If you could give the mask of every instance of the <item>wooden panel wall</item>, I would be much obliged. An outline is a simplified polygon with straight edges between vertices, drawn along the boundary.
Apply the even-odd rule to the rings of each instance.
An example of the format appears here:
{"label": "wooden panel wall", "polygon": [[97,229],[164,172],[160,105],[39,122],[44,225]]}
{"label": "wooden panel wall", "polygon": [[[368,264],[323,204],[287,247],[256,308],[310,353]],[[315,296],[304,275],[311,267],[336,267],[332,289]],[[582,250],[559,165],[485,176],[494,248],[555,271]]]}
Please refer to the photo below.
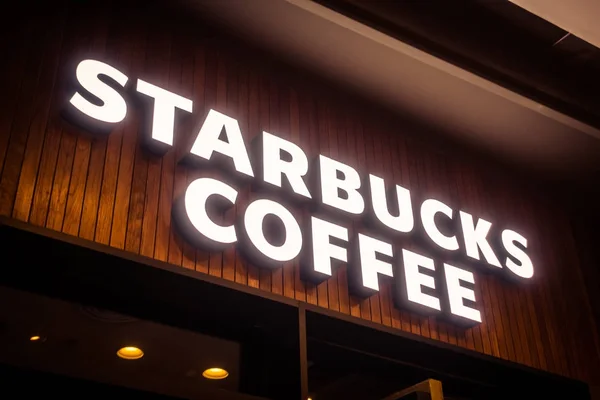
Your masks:
{"label": "wooden panel wall", "polygon": [[[516,178],[498,168],[484,166],[451,149],[426,144],[400,122],[383,120],[363,110],[360,101],[332,94],[282,66],[200,26],[151,7],[127,10],[104,1],[100,7],[80,1],[71,6],[14,18],[10,33],[1,37],[5,55],[0,120],[0,214],[226,279],[489,355],[590,382],[598,379],[600,368],[593,325],[567,216],[547,195],[516,183]],[[466,331],[432,318],[426,318],[393,307],[389,281],[379,294],[363,301],[348,295],[346,267],[339,268],[331,279],[317,286],[300,281],[297,261],[272,271],[246,262],[233,248],[220,253],[204,253],[187,243],[172,229],[171,204],[201,172],[176,162],[209,108],[215,108],[237,118],[248,141],[264,129],[299,144],[311,157],[320,153],[410,188],[417,200],[432,196],[457,209],[513,226],[528,237],[537,275],[531,285],[517,285],[477,272],[476,296],[480,300],[483,323]],[[175,148],[159,158],[139,148],[144,107],[129,93],[127,118],[110,135],[94,136],[65,122],[59,112],[74,90],[68,85],[75,63],[86,57],[100,59],[122,70],[133,80],[141,78],[194,100],[194,113],[177,120]],[[257,195],[244,187],[238,204],[246,203]],[[298,218],[307,218],[308,211],[294,210]],[[234,209],[222,218],[233,219]]]}

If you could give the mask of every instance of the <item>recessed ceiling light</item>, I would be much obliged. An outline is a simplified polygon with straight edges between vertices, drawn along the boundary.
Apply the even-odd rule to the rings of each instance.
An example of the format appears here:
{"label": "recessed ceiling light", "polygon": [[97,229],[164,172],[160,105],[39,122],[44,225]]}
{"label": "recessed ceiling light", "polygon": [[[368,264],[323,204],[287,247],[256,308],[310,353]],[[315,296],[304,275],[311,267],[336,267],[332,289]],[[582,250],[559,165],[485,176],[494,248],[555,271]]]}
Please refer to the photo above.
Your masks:
{"label": "recessed ceiling light", "polygon": [[134,346],[127,346],[118,350],[117,353],[118,357],[129,360],[134,360],[142,358],[144,356],[144,352],[139,348]]}
{"label": "recessed ceiling light", "polygon": [[39,335],[36,335],[32,336],[28,339],[31,341],[37,341],[41,340],[41,337]]}
{"label": "recessed ceiling light", "polygon": [[229,373],[224,369],[216,367],[206,369],[202,374],[204,378],[217,380],[220,379],[224,379],[228,377]]}

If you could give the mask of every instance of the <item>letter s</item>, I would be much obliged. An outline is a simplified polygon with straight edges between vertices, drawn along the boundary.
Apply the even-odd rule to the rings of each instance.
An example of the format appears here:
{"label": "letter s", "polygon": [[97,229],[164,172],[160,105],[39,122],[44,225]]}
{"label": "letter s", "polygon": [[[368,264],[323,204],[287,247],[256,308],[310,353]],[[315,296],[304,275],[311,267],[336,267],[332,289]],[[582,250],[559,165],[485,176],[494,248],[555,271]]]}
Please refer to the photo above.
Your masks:
{"label": "letter s", "polygon": [[512,272],[519,277],[527,279],[532,278],[534,274],[534,268],[530,257],[521,249],[515,245],[515,242],[521,244],[525,249],[527,246],[527,239],[521,235],[511,230],[506,229],[502,233],[502,242],[507,252],[521,264],[518,264],[507,258],[506,261],[506,267]]}
{"label": "letter s", "polygon": [[92,103],[83,97],[80,93],[76,92],[70,100],[70,103],[83,113],[97,120],[109,123],[116,123],[120,122],[125,118],[127,111],[127,106],[124,98],[115,90],[99,79],[99,75],[105,75],[116,81],[120,85],[124,87],[129,78],[118,70],[107,64],[96,60],[86,59],[79,63],[76,70],[76,77],[81,86],[102,102],[102,105],[97,105]]}

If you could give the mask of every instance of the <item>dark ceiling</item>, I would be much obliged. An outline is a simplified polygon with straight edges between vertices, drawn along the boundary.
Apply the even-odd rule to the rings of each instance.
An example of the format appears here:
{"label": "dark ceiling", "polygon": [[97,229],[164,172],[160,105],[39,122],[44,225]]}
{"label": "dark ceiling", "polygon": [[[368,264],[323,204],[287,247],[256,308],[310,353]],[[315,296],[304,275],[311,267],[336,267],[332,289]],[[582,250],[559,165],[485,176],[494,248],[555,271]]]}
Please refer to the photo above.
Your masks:
{"label": "dark ceiling", "polygon": [[600,68],[600,50],[594,46],[506,0],[399,0],[377,1],[351,0],[317,0],[317,2],[474,73],[594,126],[600,126],[600,82],[597,78]]}

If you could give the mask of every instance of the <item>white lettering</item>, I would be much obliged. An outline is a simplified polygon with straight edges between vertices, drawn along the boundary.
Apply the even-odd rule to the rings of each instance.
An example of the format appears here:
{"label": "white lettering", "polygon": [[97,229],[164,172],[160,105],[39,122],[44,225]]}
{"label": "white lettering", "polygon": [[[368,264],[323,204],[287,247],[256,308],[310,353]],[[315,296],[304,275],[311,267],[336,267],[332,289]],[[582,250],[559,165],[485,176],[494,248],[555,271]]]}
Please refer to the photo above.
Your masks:
{"label": "white lettering", "polygon": [[527,248],[527,239],[512,230],[504,230],[502,233],[502,242],[507,252],[519,261],[520,265],[514,262],[507,257],[505,265],[512,272],[516,275],[522,278],[532,278],[534,274],[534,270],[532,262],[529,256],[521,249],[516,246],[514,242],[520,243],[523,247]]}
{"label": "white lettering", "polygon": [[433,277],[419,272],[419,266],[435,272],[434,260],[404,249],[403,250],[403,263],[405,279],[407,299],[412,302],[438,311],[441,310],[440,299],[422,292],[422,287],[427,287],[435,290],[435,281]]}
{"label": "white lettering", "polygon": [[[361,180],[357,171],[353,168],[347,165],[324,156],[320,154],[319,161],[321,194],[323,203],[330,206],[352,214],[361,214],[364,210],[364,201],[361,194],[358,191],[361,185]],[[347,194],[347,198],[342,198],[338,195],[340,190]],[[338,172],[342,173],[343,179],[337,177]]]}
{"label": "white lettering", "polygon": [[330,238],[334,237],[348,242],[348,230],[343,227],[315,217],[311,217],[312,235],[313,265],[314,271],[328,276],[332,276],[332,266],[331,260],[335,259],[340,261],[347,262],[347,249],[330,243]]}
{"label": "white lettering", "polygon": [[185,193],[184,201],[185,211],[189,220],[195,229],[202,235],[208,239],[221,244],[229,244],[237,241],[236,232],[234,226],[221,226],[214,223],[210,218],[207,211],[207,201],[211,196],[216,195],[221,196],[233,204],[236,202],[238,192],[230,186],[220,181],[209,178],[199,178],[190,183]]}
{"label": "white lettering", "polygon": [[479,218],[476,225],[474,223],[473,216],[465,212],[460,211],[460,217],[464,239],[466,254],[473,259],[479,260],[479,249],[481,249],[485,259],[489,264],[497,267],[502,268],[501,264],[487,241],[487,235],[491,227],[491,223],[481,218]]}
{"label": "white lettering", "polygon": [[137,83],[137,91],[150,97],[154,98],[153,120],[152,124],[151,137],[154,140],[172,146],[173,144],[175,117],[175,107],[190,113],[192,112],[193,104],[192,100],[183,97],[142,80],[138,78]]}
{"label": "white lettering", "polygon": [[437,213],[442,213],[452,220],[453,212],[450,207],[439,201],[434,199],[429,199],[424,201],[421,207],[421,217],[424,229],[429,237],[439,246],[447,250],[459,250],[459,245],[456,236],[444,236],[439,230],[435,222],[435,217]]}
{"label": "white lettering", "polygon": [[[263,178],[265,182],[280,187],[282,186],[282,175],[285,175],[294,192],[308,198],[312,198],[303,178],[308,172],[308,160],[302,149],[293,143],[263,131]],[[291,161],[283,161],[280,156],[282,150],[291,155]]]}
{"label": "white lettering", "polygon": [[[208,161],[212,158],[213,152],[217,152],[226,156],[230,157],[233,161],[236,171],[243,174],[253,177],[254,175],[243,138],[237,120],[211,109],[208,114],[190,151],[190,153]],[[223,130],[227,137],[227,141],[220,140],[219,137]]]}
{"label": "white lettering", "polygon": [[120,86],[124,87],[129,78],[118,70],[107,64],[94,60],[88,59],[80,62],[77,67],[76,72],[77,79],[82,87],[98,98],[104,104],[100,105],[94,104],[85,99],[80,93],[76,92],[70,100],[70,103],[83,113],[97,120],[109,123],[116,123],[120,122],[125,118],[127,111],[127,106],[123,97],[114,89],[99,79],[99,75],[104,75],[116,81]]}
{"label": "white lettering", "polygon": [[461,282],[466,282],[474,284],[474,275],[470,272],[453,266],[448,264],[444,264],[445,276],[450,307],[450,311],[453,315],[477,322],[482,323],[480,310],[465,306],[464,301],[465,299],[475,302],[476,300],[474,291],[461,285]]}
{"label": "white lettering", "polygon": [[[222,181],[210,178],[199,178],[189,184],[183,196],[174,203],[173,220],[192,243],[214,249],[240,241],[248,245],[247,250],[260,258],[259,265],[288,262],[298,257],[303,247],[303,235],[298,221],[288,209],[276,201],[265,199],[254,200],[247,207],[239,224],[228,224],[219,218],[219,208],[235,205],[239,191]],[[292,142],[263,131],[260,143],[262,150],[260,169],[264,183],[280,188],[289,186],[295,194],[310,199],[314,195],[325,205],[353,215],[361,215],[365,209],[365,201],[361,193],[361,178],[357,170],[345,164],[322,155],[318,159],[319,187],[311,194],[306,179],[309,169],[308,157],[299,146]],[[358,232],[356,247],[349,248],[349,228],[309,215],[311,235],[309,247],[313,254],[303,254],[301,273],[316,281],[332,277],[335,261],[349,264],[350,289],[368,295],[379,290],[379,275],[394,277],[393,257],[395,248],[389,243]],[[470,271],[443,263],[444,272],[434,279],[436,265],[431,258],[402,249],[402,273],[398,274],[398,295],[418,310],[448,311],[450,315],[466,321],[481,322],[482,315],[475,305],[474,274]],[[100,61],[86,59],[77,64],[76,77],[83,89],[75,92],[69,101],[79,111],[97,121],[112,124],[123,121],[127,113],[127,105],[119,87],[124,88],[129,78],[118,70]],[[502,231],[501,238],[507,256],[502,265],[487,238],[493,224],[481,218],[475,221],[472,215],[461,211],[459,215],[466,256],[479,261],[481,253],[488,264],[498,268],[506,267],[511,273],[521,278],[530,279],[534,274],[534,266],[527,252],[528,239],[509,229]],[[211,108],[190,149],[190,154],[204,161],[225,157],[240,174],[254,178],[254,172],[238,121]],[[408,233],[416,229],[410,190],[399,185],[389,185],[392,193],[388,192],[383,178],[370,174],[368,185],[370,193],[369,216],[375,218],[384,226],[396,232]],[[140,93],[154,99],[150,139],[160,145],[173,146],[175,141],[175,123],[176,109],[192,113],[193,101],[138,78],[135,89]],[[439,200],[427,199],[420,206],[420,217],[425,234],[438,246],[452,252],[460,248],[456,232],[446,230],[446,222],[455,223],[453,209]],[[352,256],[357,255],[358,265],[354,265]]]}
{"label": "white lettering", "polygon": [[378,276],[381,274],[386,276],[393,277],[393,269],[390,263],[377,259],[377,253],[392,257],[393,251],[391,244],[384,242],[362,234],[358,234],[359,254],[362,283],[364,287],[375,291],[379,291]]}
{"label": "white lettering", "polygon": [[[244,217],[244,226],[249,239],[253,245],[261,254],[274,261],[283,262],[292,260],[299,254],[302,247],[302,234],[298,223],[292,214],[285,207],[278,203],[267,199],[259,199],[251,203],[247,208]],[[279,246],[272,245],[266,238],[263,229],[263,221],[267,215],[274,215],[282,222],[285,232],[285,242]]]}
{"label": "white lettering", "polygon": [[384,180],[376,176],[370,174],[369,178],[371,197],[374,212],[379,221],[389,228],[397,231],[406,233],[411,231],[414,226],[414,220],[410,194],[410,191],[398,185],[395,186],[399,212],[398,216],[391,215],[387,204],[387,199]]}

